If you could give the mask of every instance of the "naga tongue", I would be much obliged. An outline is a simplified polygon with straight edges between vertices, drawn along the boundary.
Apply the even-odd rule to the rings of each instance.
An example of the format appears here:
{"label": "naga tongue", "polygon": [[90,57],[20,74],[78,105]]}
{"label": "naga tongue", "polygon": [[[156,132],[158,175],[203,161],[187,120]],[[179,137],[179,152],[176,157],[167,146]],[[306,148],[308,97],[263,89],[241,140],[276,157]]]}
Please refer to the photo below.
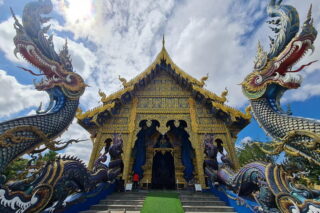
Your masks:
{"label": "naga tongue", "polygon": [[30,73],[35,76],[42,76],[45,74],[40,74],[42,73],[38,74],[33,72],[32,70],[18,66],[18,68],[19,68],[25,71]]}
{"label": "naga tongue", "polygon": [[307,64],[301,66],[299,69],[291,71],[286,71],[289,72],[298,72],[302,70],[304,68],[311,65],[312,64],[318,61],[319,60],[314,60],[316,61],[313,61]]}

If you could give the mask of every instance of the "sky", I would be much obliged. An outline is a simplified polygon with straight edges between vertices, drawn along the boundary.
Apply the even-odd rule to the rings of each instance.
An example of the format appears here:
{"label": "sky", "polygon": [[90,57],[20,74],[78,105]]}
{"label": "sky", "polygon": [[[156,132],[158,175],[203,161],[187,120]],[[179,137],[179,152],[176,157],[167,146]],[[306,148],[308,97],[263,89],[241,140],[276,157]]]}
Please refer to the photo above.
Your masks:
{"label": "sky", "polygon": [[[266,8],[269,0],[140,0],[51,0],[54,4],[54,9],[50,16],[52,16],[50,33],[54,35],[54,43],[57,51],[61,49],[65,39],[68,38],[69,48],[75,71],[81,75],[89,86],[80,100],[80,106],[85,111],[99,105],[100,98],[98,94],[99,88],[107,94],[120,90],[122,85],[118,79],[118,75],[122,76],[129,80],[146,69],[152,62],[161,49],[163,33],[166,40],[166,48],[174,62],[185,71],[198,79],[209,74],[205,87],[219,95],[226,87],[229,91],[227,104],[243,111],[249,103],[242,93],[240,84],[247,74],[253,71],[253,64],[259,39],[267,51],[269,44],[268,35],[273,35],[266,23],[267,19]],[[24,6],[29,0],[0,0],[0,122],[24,115],[34,114],[41,102],[48,103],[48,96],[43,92],[36,91],[32,83],[34,76],[20,70],[17,66],[31,67],[22,58],[16,58],[13,53],[14,48],[13,39],[15,32],[9,8],[12,7],[19,19]],[[301,88],[287,92],[282,99],[282,104],[284,108],[289,104],[294,115],[320,119],[320,113],[318,109],[320,102],[320,61],[300,72],[305,77]],[[88,133],[78,125],[75,118],[72,124],[62,138],[88,139],[88,141],[69,146],[63,153],[74,155],[88,163],[92,147]],[[297,8],[301,22],[305,20],[306,14],[311,3],[313,3],[314,21],[316,28],[320,30],[320,7],[319,0],[283,0],[284,4],[290,4]],[[250,140],[268,141],[266,135],[253,120],[238,136],[237,145]],[[320,59],[320,37],[315,42],[316,50],[312,56],[305,57],[298,65]]]}

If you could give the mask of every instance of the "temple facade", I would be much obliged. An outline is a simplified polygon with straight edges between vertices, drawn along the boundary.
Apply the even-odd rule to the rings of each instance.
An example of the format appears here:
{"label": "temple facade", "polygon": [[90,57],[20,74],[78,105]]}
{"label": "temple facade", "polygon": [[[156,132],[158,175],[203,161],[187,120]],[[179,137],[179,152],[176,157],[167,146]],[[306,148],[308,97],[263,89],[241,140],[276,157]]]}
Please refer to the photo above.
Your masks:
{"label": "temple facade", "polygon": [[191,184],[198,183],[205,187],[205,178],[203,164],[205,159],[203,141],[205,136],[209,134],[213,136],[215,142],[223,145],[226,154],[236,168],[240,167],[235,152],[235,143],[238,132],[248,124],[251,118],[249,113],[243,113],[226,105],[227,90],[219,96],[203,88],[207,77],[198,80],[189,75],[174,64],[164,46],[152,64],[143,72],[130,81],[123,78],[119,78],[123,86],[121,90],[108,96],[100,91],[102,105],[86,112],[78,111],[76,116],[79,124],[90,133],[93,144],[89,165],[91,169],[95,161],[99,156],[106,142],[112,140],[114,134],[121,134],[123,141],[123,152],[122,157],[124,165],[122,176],[125,183],[131,183],[133,173],[139,174],[141,187],[156,188],[183,188]]}

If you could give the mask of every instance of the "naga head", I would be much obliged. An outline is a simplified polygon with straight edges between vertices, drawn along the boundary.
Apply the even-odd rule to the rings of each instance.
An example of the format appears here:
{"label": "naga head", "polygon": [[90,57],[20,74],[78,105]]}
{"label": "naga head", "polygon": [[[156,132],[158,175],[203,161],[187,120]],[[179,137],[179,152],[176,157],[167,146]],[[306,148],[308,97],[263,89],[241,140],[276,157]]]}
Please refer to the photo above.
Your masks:
{"label": "naga head", "polygon": [[12,12],[15,22],[14,26],[17,33],[14,39],[14,43],[16,47],[15,54],[20,53],[21,56],[31,64],[40,70],[40,74],[36,74],[30,70],[23,68],[22,69],[36,76],[45,76],[39,83],[35,83],[36,90],[44,90],[50,92],[54,88],[59,87],[65,95],[71,98],[77,98],[82,95],[86,86],[81,76],[74,72],[73,69],[70,56],[68,50],[67,42],[59,54],[55,53],[52,37],[47,35],[50,26],[41,27],[46,22],[51,19],[40,15],[50,13],[52,9],[52,4],[50,0],[39,0],[37,1],[28,3],[25,7],[23,12],[22,21],[23,25],[20,24],[18,20]]}
{"label": "naga head", "polygon": [[313,20],[311,16],[312,5],[310,8],[307,19],[303,24],[301,32],[299,34],[299,17],[296,9],[291,6],[285,5],[281,5],[281,0],[278,2],[271,0],[271,1],[268,7],[268,15],[272,18],[277,18],[267,22],[274,25],[271,29],[277,34],[275,39],[270,37],[271,42],[269,53],[265,52],[259,42],[258,47],[258,51],[254,66],[254,71],[248,75],[242,83],[243,93],[250,99],[256,99],[268,95],[275,96],[273,95],[280,94],[279,90],[284,91],[288,89],[294,89],[300,87],[303,78],[297,73],[305,67],[311,65],[314,61],[302,66],[296,70],[292,70],[293,66],[311,49],[313,53],[314,48],[313,44],[317,36],[317,32],[313,26]]}

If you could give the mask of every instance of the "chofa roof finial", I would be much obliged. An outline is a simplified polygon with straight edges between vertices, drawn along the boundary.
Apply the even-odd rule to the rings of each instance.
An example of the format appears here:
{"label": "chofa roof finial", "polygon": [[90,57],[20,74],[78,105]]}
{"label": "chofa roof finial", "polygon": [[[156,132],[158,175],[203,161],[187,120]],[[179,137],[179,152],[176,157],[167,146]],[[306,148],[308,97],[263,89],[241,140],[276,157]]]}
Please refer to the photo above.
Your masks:
{"label": "chofa roof finial", "polygon": [[163,33],[163,37],[162,42],[163,48],[165,48],[165,35]]}

